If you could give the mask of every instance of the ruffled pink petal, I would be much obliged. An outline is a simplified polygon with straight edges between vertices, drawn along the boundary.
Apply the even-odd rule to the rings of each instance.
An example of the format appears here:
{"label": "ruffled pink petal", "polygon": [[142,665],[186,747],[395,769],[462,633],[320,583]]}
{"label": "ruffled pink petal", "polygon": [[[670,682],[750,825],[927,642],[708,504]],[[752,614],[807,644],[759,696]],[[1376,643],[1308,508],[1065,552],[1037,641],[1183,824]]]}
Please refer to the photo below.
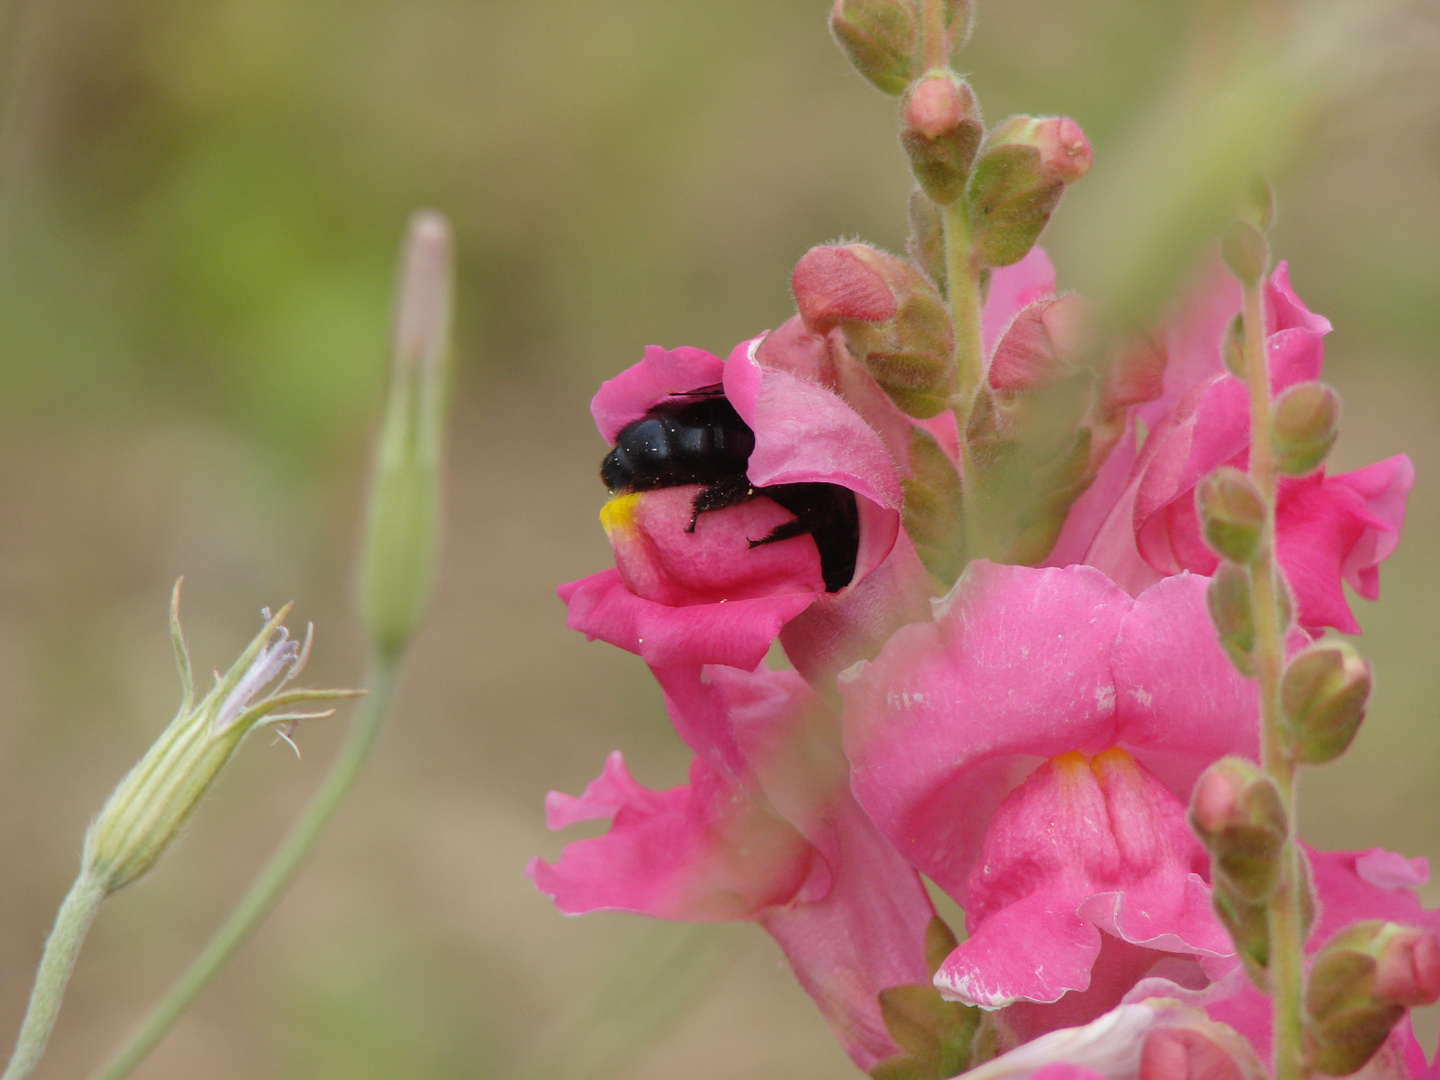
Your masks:
{"label": "ruffled pink petal", "polygon": [[648,346],[641,361],[604,383],[591,402],[591,411],[601,435],[612,445],[622,427],[643,416],[651,408],[670,397],[721,383],[725,364],[717,357],[700,349],[689,347],[667,350],[657,346]]}
{"label": "ruffled pink petal", "polygon": [[1328,482],[1348,486],[1362,498],[1366,512],[1375,524],[1366,529],[1347,555],[1341,569],[1342,576],[1360,596],[1368,600],[1379,599],[1378,565],[1394,552],[1398,544],[1405,517],[1407,498],[1415,480],[1414,467],[1408,456],[1402,454],[1354,471],[1330,477]]}
{"label": "ruffled pink petal", "polygon": [[1112,656],[1119,722],[1119,743],[1144,763],[1179,798],[1187,801],[1197,777],[1212,761],[1231,754],[1259,760],[1257,684],[1240,676],[1218,644],[1205,601],[1209,579],[1183,573],[1158,582],[1139,596],[1119,629]]}
{"label": "ruffled pink petal", "polygon": [[1417,889],[1428,883],[1430,875],[1428,858],[1422,857],[1409,858],[1378,848],[1357,855],[1355,862],[1355,872],[1363,881],[1380,888],[1404,888]]}
{"label": "ruffled pink petal", "polygon": [[746,473],[753,484],[760,486],[805,482],[823,482],[843,486],[880,507],[898,512],[901,496],[896,466],[879,437],[842,398],[824,387],[783,370],[764,370],[754,355],[762,340],[758,338],[737,345],[725,366],[724,386],[727,398],[755,435],[755,444]]}
{"label": "ruffled pink petal", "polygon": [[762,914],[760,922],[781,946],[801,986],[811,996],[855,1063],[864,1070],[900,1050],[886,1030],[878,1008],[878,992],[890,986],[926,983],[929,978],[924,949],[925,931],[935,911],[917,874],[879,834],[857,804],[842,791],[832,805],[838,848],[834,856],[835,880],[827,896],[817,901],[774,908]]}
{"label": "ruffled pink petal", "polygon": [[[1351,568],[1351,577],[1374,595],[1378,593],[1378,566],[1383,536],[1387,555],[1398,539],[1397,517],[1403,522],[1404,497],[1414,476],[1404,457],[1372,465],[1356,485],[1353,473],[1345,479],[1320,475],[1284,480],[1278,493],[1276,513],[1276,554],[1295,595],[1298,621],[1308,628],[1331,626],[1348,633],[1358,633],[1360,628],[1349,607],[1341,583],[1346,566]],[[1390,521],[1371,512],[1363,488],[1379,489],[1376,505],[1392,512]]]}
{"label": "ruffled pink petal", "polygon": [[[605,835],[569,844],[554,865],[535,858],[527,868],[527,876],[567,914],[604,910],[621,910],[686,921],[723,921],[750,918],[767,909],[790,901],[804,886],[815,861],[815,851],[793,828],[756,804],[751,797],[697,759],[691,767],[690,784],[656,793],[635,786],[617,755],[608,762],[597,791],[594,783],[579,800],[592,813],[603,798],[618,797],[611,828]],[[562,808],[560,820],[576,807]]]}
{"label": "ruffled pink petal", "polygon": [[638,785],[630,776],[619,751],[614,751],[607,757],[601,774],[589,783],[579,797],[556,791],[549,792],[545,798],[546,821],[548,829],[557,830],[577,823],[613,818],[621,807],[631,804],[643,813],[660,813],[667,805],[668,792],[656,792]]}
{"label": "ruffled pink petal", "polygon": [[1110,1080],[1134,1080],[1138,1073],[1141,1051],[1147,1034],[1158,1027],[1169,1026],[1184,1018],[1184,1010],[1178,1009],[1173,1002],[1157,1000],[1123,1004],[1107,1012],[1083,1026],[1051,1031],[967,1072],[965,1080],[1092,1080],[1097,1076]]}
{"label": "ruffled pink petal", "polygon": [[814,601],[816,592],[794,592],[714,604],[674,607],[641,598],[627,587],[618,570],[612,568],[559,587],[558,594],[568,606],[567,627],[639,655],[654,669],[711,663],[754,669],[763,659],[782,627]]}
{"label": "ruffled pink petal", "polygon": [[1056,287],[1056,277],[1054,267],[1045,251],[1037,245],[1019,261],[1009,266],[994,270],[982,312],[982,339],[984,351],[987,357],[991,355],[1006,328],[1020,310],[1043,297],[1054,294]]}
{"label": "ruffled pink petal", "polygon": [[[1158,951],[1224,956],[1233,950],[1210,908],[1209,891],[1200,876],[1209,862],[1187,826],[1182,803],[1122,750],[1111,750],[1088,762],[1080,754],[1068,754],[1044,764],[1002,802],[991,820],[980,862],[971,870],[966,906],[970,938],[951,953],[935,979],[946,994],[990,1009],[1021,1000],[1045,1004],[1090,987],[1091,969],[1101,951],[1101,931],[1124,942]],[[1097,1013],[1118,1003],[1121,986],[1112,1000],[1098,1003]]]}
{"label": "ruffled pink petal", "polygon": [[1131,600],[1100,573],[1088,567],[1037,569],[978,561],[971,564],[946,601],[937,607],[936,621],[907,625],[895,633],[874,662],[861,665],[841,677],[846,752],[853,765],[852,790],[880,829],[912,863],[963,904],[969,867],[978,855],[989,813],[1010,788],[1041,760],[1075,749],[1095,753],[1115,743],[1115,700],[1109,649]]}

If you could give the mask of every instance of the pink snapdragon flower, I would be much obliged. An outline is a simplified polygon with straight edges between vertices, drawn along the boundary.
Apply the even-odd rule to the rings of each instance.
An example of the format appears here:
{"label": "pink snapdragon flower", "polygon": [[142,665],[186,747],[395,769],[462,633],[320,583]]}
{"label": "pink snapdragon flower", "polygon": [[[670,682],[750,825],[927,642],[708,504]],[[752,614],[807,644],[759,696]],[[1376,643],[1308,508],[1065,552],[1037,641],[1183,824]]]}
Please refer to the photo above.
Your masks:
{"label": "pink snapdragon flower", "polygon": [[969,937],[948,959],[935,980],[946,994],[990,1009],[1030,1002],[1006,1014],[1025,1035],[1099,1016],[1152,967],[1162,963],[1191,985],[1204,985],[1206,964],[1232,953],[1232,944],[1210,911],[1207,858],[1184,821],[1193,782],[1209,763],[1226,754],[1257,756],[1256,687],[1236,673],[1216,642],[1205,608],[1205,579],[1186,574],[1164,579],[1134,599],[1093,567],[1035,569],[976,562],[936,610],[936,619],[901,628],[873,663],[860,665],[842,680],[844,737],[856,797],[894,847],[966,909]]}
{"label": "pink snapdragon flower", "polygon": [[632,781],[619,754],[611,754],[601,775],[578,797],[550,793],[546,816],[552,829],[585,820],[612,819],[608,833],[568,844],[555,864],[532,859],[527,875],[568,915],[597,910],[620,910],[686,921],[754,920],[778,941],[803,988],[811,995],[857,1065],[864,1070],[899,1051],[880,1017],[877,993],[890,986],[929,982],[923,940],[934,911],[919,877],[878,833],[849,793],[845,763],[837,745],[835,717],[796,672],[711,667],[700,673],[668,673],[666,702],[678,728],[700,745],[686,786],[654,792]]}
{"label": "pink snapdragon flower", "polygon": [[[1198,482],[1222,465],[1247,466],[1249,443],[1249,404],[1246,385],[1223,366],[1223,342],[1231,320],[1240,308],[1240,286],[1216,269],[1165,332],[1168,359],[1163,396],[1135,412],[1149,434],[1138,449],[1134,426],[1106,463],[1092,488],[1077,501],[1046,564],[1059,566],[1081,562],[1098,567],[1133,595],[1162,577],[1183,571],[1212,574],[1219,561],[1202,541],[1193,493]],[[1353,634],[1360,630],[1343,593],[1342,580],[1366,600],[1379,597],[1378,565],[1395,550],[1414,473],[1409,457],[1402,454],[1352,472],[1327,477],[1323,469],[1303,477],[1281,477],[1276,504],[1276,554],[1296,598],[1298,622],[1314,633],[1327,626]],[[1267,353],[1272,393],[1319,377],[1329,320],[1310,312],[1291,290],[1286,264],[1279,264],[1265,287]]]}
{"label": "pink snapdragon flower", "polygon": [[[560,596],[569,605],[568,626],[638,654],[655,668],[715,663],[753,670],[782,626],[826,592],[815,538],[804,534],[771,544],[753,545],[793,515],[762,496],[694,516],[690,503],[700,486],[686,485],[617,495],[601,515],[616,554],[616,567],[560,587]],[[754,356],[758,340],[739,344],[726,362],[698,349],[648,349],[639,363],[603,385],[591,405],[600,433],[613,445],[620,430],[658,405],[706,388],[720,387],[755,438],[745,475],[755,489],[790,484],[832,484],[854,493],[858,518],[858,545],[852,585],[865,579],[892,552],[899,529],[900,476],[879,438],[850,406],[830,390],[784,371],[763,369]]]}

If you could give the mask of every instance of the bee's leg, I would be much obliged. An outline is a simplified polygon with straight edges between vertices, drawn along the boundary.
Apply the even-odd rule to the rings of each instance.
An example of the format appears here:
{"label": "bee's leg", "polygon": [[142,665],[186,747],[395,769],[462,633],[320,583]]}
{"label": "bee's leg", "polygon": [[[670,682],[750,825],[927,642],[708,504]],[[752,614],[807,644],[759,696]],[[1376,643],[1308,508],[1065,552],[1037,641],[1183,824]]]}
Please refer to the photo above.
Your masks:
{"label": "bee's leg", "polygon": [[692,516],[685,531],[693,534],[700,514],[709,511],[718,510],[741,503],[751,498],[756,493],[744,474],[737,477],[727,478],[702,488],[691,501]]}
{"label": "bee's leg", "polygon": [[754,547],[771,544],[795,537],[813,533],[815,526],[813,522],[807,520],[805,516],[800,516],[774,527],[764,538],[749,540],[749,546],[753,549]]}

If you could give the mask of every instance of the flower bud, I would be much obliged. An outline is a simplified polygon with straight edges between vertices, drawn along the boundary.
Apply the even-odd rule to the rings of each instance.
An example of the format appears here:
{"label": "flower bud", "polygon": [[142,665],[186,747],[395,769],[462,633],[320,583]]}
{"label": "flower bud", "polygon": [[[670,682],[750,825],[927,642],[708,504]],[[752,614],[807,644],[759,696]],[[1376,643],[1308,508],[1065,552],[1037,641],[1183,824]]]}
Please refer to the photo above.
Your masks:
{"label": "flower bud", "polygon": [[947,409],[955,381],[954,338],[948,311],[931,284],[908,262],[859,243],[842,247],[815,247],[803,257],[792,275],[792,287],[803,322],[816,334],[840,327],[849,350],[900,408],[914,417],[932,417]]}
{"label": "flower bud", "polygon": [[359,608],[374,649],[391,656],[403,651],[416,630],[434,587],[440,535],[440,480],[449,344],[452,262],[449,224],[437,213],[423,211],[412,219],[403,254],[396,308],[392,367],[386,407],[369,493],[369,503],[358,580]]}
{"label": "flower bud", "polygon": [[1039,390],[1054,384],[1073,372],[1077,363],[1085,357],[1092,337],[1088,311],[1078,296],[1067,295],[1027,305],[1016,315],[995,349],[988,373],[988,383],[998,391],[1016,393]]}
{"label": "flower bud", "polygon": [[1243,283],[1252,285],[1259,282],[1266,272],[1268,261],[1268,245],[1264,236],[1255,226],[1247,222],[1238,221],[1231,224],[1222,238],[1222,255],[1227,267],[1236,278]]}
{"label": "flower bud", "polygon": [[1232,1029],[1219,1023],[1196,1020],[1187,1026],[1165,1027],[1152,1030],[1146,1037],[1141,1050],[1138,1080],[1262,1080],[1264,1073],[1247,1042]]}
{"label": "flower bud", "polygon": [[964,501],[960,475],[948,456],[931,433],[916,424],[910,432],[909,475],[903,480],[902,524],[918,555],[930,574],[948,588],[955,580],[963,567],[964,547],[962,538]]}
{"label": "flower bud", "polygon": [[930,71],[908,89],[902,101],[900,141],[911,163],[912,171],[928,198],[941,205],[952,203],[962,195],[968,174],[983,134],[973,91],[965,81],[948,70]]}
{"label": "flower bud", "polygon": [[1433,1004],[1440,999],[1440,942],[1432,930],[1396,926],[1383,943],[1377,959],[1375,994],[1379,1000],[1398,1003],[1407,1007],[1419,1007]]}
{"label": "flower bud", "polygon": [[1207,590],[1207,605],[1221,645],[1238,671],[1249,679],[1255,676],[1253,653],[1255,642],[1255,625],[1249,573],[1245,568],[1227,561],[1219,566]]}
{"label": "flower bud", "polygon": [[1273,224],[1275,213],[1275,203],[1273,190],[1267,180],[1259,174],[1254,174],[1247,185],[1245,205],[1245,219],[1263,233],[1268,232]]}
{"label": "flower bud", "polygon": [[1279,395],[1274,406],[1272,441],[1277,468],[1284,473],[1297,476],[1309,473],[1321,464],[1333,445],[1338,435],[1340,407],[1339,397],[1331,387],[1314,381],[1292,385]]}
{"label": "flower bud", "polygon": [[1035,243],[1067,186],[1085,174],[1093,161],[1089,144],[1078,125],[1068,118],[1037,119],[1020,115],[1003,123],[989,134],[972,172],[967,191],[975,255],[982,266],[1008,266],[1023,257]]}
{"label": "flower bud", "polygon": [[1288,819],[1275,782],[1246,760],[1232,757],[1220,760],[1206,770],[1194,788],[1189,816],[1192,827],[1211,855],[1215,888],[1255,905],[1271,898],[1279,881],[1280,859],[1288,834]]}
{"label": "flower bud", "polygon": [[1347,642],[1327,642],[1312,645],[1296,656],[1287,664],[1280,686],[1282,721],[1297,760],[1312,765],[1332,761],[1347,749],[1363,719],[1372,681],[1370,666]]}
{"label": "flower bud", "polygon": [[1250,478],[1243,472],[1228,466],[1216,470],[1196,487],[1197,506],[1204,538],[1208,546],[1223,558],[1242,565],[1249,565],[1260,555],[1265,534],[1266,508],[1263,496]]}
{"label": "flower bud", "polygon": [[335,711],[305,712],[286,711],[290,705],[357,695],[351,690],[285,690],[285,686],[302,668],[309,652],[310,634],[302,644],[291,639],[283,625],[289,604],[273,616],[264,611],[266,624],[231,668],[198,703],[193,700],[193,679],[178,616],[179,587],[177,581],[171,604],[171,634],[182,682],[182,702],[176,717],[113,792],[85,836],[81,871],[109,895],[148,872],[179,833],[202,798],[244,738],[257,727],[274,726],[284,736],[297,720],[326,717]]}
{"label": "flower bud", "polygon": [[918,72],[918,55],[921,43],[919,10],[913,0],[836,0],[830,15],[830,29],[837,43],[858,71],[879,89],[888,94],[901,94]]}
{"label": "flower bud", "polygon": [[1358,1069],[1374,1055],[1408,1007],[1431,1004],[1440,997],[1440,945],[1432,932],[1369,919],[1345,928],[1324,945],[1313,962],[1305,990],[1305,1048],[1308,1065],[1329,1075],[1345,1075]]}

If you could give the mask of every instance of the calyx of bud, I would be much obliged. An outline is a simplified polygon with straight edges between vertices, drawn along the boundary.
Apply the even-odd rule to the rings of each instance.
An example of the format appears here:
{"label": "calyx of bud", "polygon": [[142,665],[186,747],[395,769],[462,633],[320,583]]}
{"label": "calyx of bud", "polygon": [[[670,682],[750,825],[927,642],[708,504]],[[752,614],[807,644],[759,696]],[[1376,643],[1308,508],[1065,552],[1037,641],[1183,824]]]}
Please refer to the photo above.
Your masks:
{"label": "calyx of bud", "polygon": [[1440,944],[1432,932],[1369,919],[1346,928],[1327,942],[1316,957],[1307,980],[1305,994],[1305,1047],[1307,1062],[1314,1069],[1332,1075],[1345,1075],[1358,1069],[1374,1055],[1407,1008],[1432,1003],[1440,997]]}
{"label": "calyx of bud", "polygon": [[1284,473],[1297,476],[1309,473],[1322,463],[1338,436],[1340,409],[1339,397],[1331,387],[1319,382],[1313,381],[1292,385],[1280,394],[1274,405],[1272,444],[1277,468]]}
{"label": "calyx of bud", "polygon": [[894,95],[902,93],[918,73],[921,38],[919,10],[914,0],[835,0],[830,17],[830,29],[837,43],[860,73],[882,92]]}
{"label": "calyx of bud", "polygon": [[1219,642],[1238,671],[1248,678],[1253,678],[1256,672],[1253,655],[1255,643],[1255,626],[1252,595],[1248,570],[1234,563],[1226,561],[1219,566],[1207,590],[1207,603],[1212,622],[1216,628]]}
{"label": "calyx of bud", "polygon": [[1036,118],[1020,116],[1007,120],[989,134],[974,167],[967,190],[975,256],[982,266],[1007,266],[1021,259],[1033,246],[1063,194],[1064,188],[1086,174],[1093,160],[1089,144],[1079,126],[1069,118]]}
{"label": "calyx of bud", "polygon": [[908,203],[909,234],[907,240],[907,252],[913,261],[929,279],[943,298],[948,293],[943,225],[940,211],[920,187],[912,190]]}
{"label": "calyx of bud", "polygon": [[922,189],[931,200],[942,205],[952,203],[963,194],[970,168],[984,133],[973,92],[965,81],[949,70],[935,70],[927,73],[908,88],[902,100],[900,141],[910,161],[912,170]]}
{"label": "calyx of bud", "polygon": [[1246,474],[1227,465],[1217,470],[1198,485],[1196,491],[1197,507],[1205,542],[1221,557],[1242,565],[1249,565],[1262,553],[1265,538],[1266,506],[1261,492]]}
{"label": "calyx of bud", "polygon": [[1296,759],[1304,763],[1319,764],[1333,760],[1347,750],[1363,719],[1372,681],[1370,666],[1347,642],[1329,641],[1309,646],[1287,664],[1280,686],[1282,721]]}

